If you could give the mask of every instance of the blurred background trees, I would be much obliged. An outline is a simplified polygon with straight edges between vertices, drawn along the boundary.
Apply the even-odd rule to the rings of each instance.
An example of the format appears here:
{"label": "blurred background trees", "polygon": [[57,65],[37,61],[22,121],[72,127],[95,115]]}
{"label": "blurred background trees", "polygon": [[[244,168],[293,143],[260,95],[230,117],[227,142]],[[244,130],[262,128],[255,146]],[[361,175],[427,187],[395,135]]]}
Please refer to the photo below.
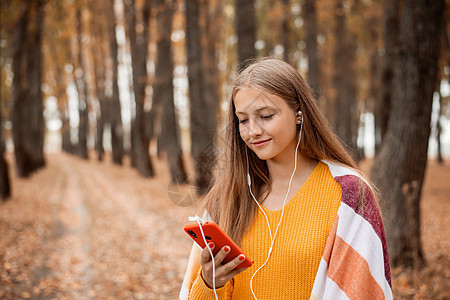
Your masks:
{"label": "blurred background trees", "polygon": [[[86,159],[95,151],[98,161],[110,157],[118,166],[128,160],[143,177],[159,176],[151,161],[162,159],[167,161],[173,183],[194,185],[198,194],[205,194],[209,188],[217,155],[215,144],[221,137],[220,125],[230,90],[230,84],[239,64],[250,58],[271,56],[286,60],[305,76],[331,124],[357,160],[376,155],[372,176],[384,198],[383,206],[389,240],[403,241],[390,249],[393,263],[410,265],[421,258],[419,205],[430,137],[437,136],[436,151],[442,162],[442,148],[447,146],[449,109],[449,28],[445,16],[449,9],[444,0],[404,2],[395,1],[291,0],[224,0],[95,0],[22,0],[1,2],[0,39],[1,126],[0,143],[14,150],[16,174],[24,178],[45,165],[45,160],[52,158],[43,151],[63,150]],[[7,197],[8,170],[1,146],[2,199]]]}

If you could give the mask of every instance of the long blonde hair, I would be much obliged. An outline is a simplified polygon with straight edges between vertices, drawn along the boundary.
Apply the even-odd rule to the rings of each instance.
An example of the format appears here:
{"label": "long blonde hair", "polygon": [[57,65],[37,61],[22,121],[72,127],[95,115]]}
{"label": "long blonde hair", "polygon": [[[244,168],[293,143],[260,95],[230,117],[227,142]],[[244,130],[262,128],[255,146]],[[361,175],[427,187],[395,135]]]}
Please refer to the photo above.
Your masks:
{"label": "long blonde hair", "polygon": [[226,129],[224,138],[225,153],[218,163],[217,174],[211,190],[206,196],[205,208],[213,220],[219,224],[236,243],[240,244],[242,238],[251,225],[256,214],[257,207],[250,195],[247,181],[247,170],[251,177],[253,192],[258,200],[271,189],[268,170],[266,162],[258,158],[252,151],[248,151],[249,168],[247,169],[246,146],[239,133],[239,121],[235,114],[234,97],[239,90],[245,87],[263,91],[281,97],[295,112],[300,109],[303,116],[302,135],[299,150],[301,154],[312,159],[319,160],[325,159],[357,169],[356,163],[333,132],[319,108],[310,89],[298,71],[287,63],[274,58],[263,58],[252,62],[239,72],[234,84],[228,110]]}

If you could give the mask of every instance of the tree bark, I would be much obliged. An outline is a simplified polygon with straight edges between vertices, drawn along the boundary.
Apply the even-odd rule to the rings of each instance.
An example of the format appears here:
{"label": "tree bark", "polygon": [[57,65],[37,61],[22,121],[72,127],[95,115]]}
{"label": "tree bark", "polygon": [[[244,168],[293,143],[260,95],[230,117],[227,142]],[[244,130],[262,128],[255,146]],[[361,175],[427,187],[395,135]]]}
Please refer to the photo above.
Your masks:
{"label": "tree bark", "polygon": [[114,9],[114,0],[110,0],[111,5],[109,7],[109,33],[110,55],[112,62],[112,95],[108,102],[109,102],[109,111],[111,134],[112,157],[114,165],[115,164],[121,165],[123,161],[124,150],[123,141],[123,132],[121,114],[121,106],[119,97],[118,78],[118,45],[116,37],[116,19]]}
{"label": "tree bark", "polygon": [[214,144],[215,124],[209,124],[205,114],[211,114],[215,112],[206,111],[208,105],[205,99],[203,90],[204,86],[202,59],[202,52],[199,22],[199,0],[185,0],[186,26],[186,36],[187,58],[189,87],[190,107],[190,112],[191,152],[194,160],[195,176],[195,183],[198,194],[205,194],[209,189],[212,176],[212,170],[214,163]]}
{"label": "tree bark", "polygon": [[67,103],[61,102],[60,102],[59,106],[59,110],[61,118],[62,125],[61,129],[62,141],[62,150],[66,152],[71,154],[75,154],[74,146],[71,140],[71,129],[69,115],[68,107]]}
{"label": "tree bark", "polygon": [[308,58],[308,70],[307,77],[308,83],[314,93],[318,102],[319,96],[320,85],[319,80],[320,77],[319,72],[319,56],[317,42],[317,19],[316,4],[316,0],[305,0],[303,9],[304,13],[303,17],[305,21],[306,47],[305,51]]}
{"label": "tree bark", "polygon": [[[437,116],[436,125],[436,131],[437,151],[437,162],[441,165],[442,165],[444,161],[442,153],[441,137],[442,129],[441,121],[442,119],[442,105],[443,105],[441,92],[439,90],[439,108]],[[438,85],[437,89],[440,89],[439,83]]]}
{"label": "tree bark", "polygon": [[382,61],[381,74],[381,81],[380,92],[375,107],[375,153],[378,154],[384,139],[387,129],[389,118],[393,92],[393,69],[396,56],[399,32],[399,0],[393,0],[391,1],[384,1],[383,14],[384,18],[383,23],[383,33],[384,53]]}
{"label": "tree bark", "polygon": [[254,0],[235,0],[235,20],[236,34],[238,39],[237,46],[237,55],[238,63],[241,64],[246,60],[256,57],[256,51],[254,46],[256,41],[256,22]]}
{"label": "tree bark", "polygon": [[349,35],[346,23],[346,17],[343,6],[342,0],[337,0],[336,7],[336,18],[334,60],[335,65],[333,77],[334,88],[336,96],[334,101],[335,113],[334,123],[336,132],[356,159],[358,153],[356,141],[357,137],[358,112],[356,103],[356,96],[355,69],[354,64],[356,57],[356,45],[354,42],[354,37]]}
{"label": "tree bark", "polygon": [[[442,118],[443,99],[442,95],[440,91],[440,83],[437,83],[437,87],[439,91],[439,109],[437,122],[436,126],[437,132],[437,159],[438,163],[442,165],[444,163],[444,159],[442,153],[441,135],[442,131],[442,126],[441,122]],[[450,44],[449,35],[447,29],[447,21],[444,16],[443,21],[442,28],[443,28],[442,32],[444,44],[443,48],[447,54],[446,59],[447,57],[447,66],[450,66]],[[450,82],[450,72],[447,72],[447,82]]]}
{"label": "tree bark", "polygon": [[72,63],[71,39],[73,39],[72,35],[67,33],[72,29],[69,24],[72,20],[68,19],[67,6],[64,2],[54,2],[48,9],[48,14],[45,18],[54,20],[54,22],[48,22],[48,28],[46,28],[47,33],[46,38],[46,46],[45,50],[49,52],[48,55],[51,59],[48,69],[50,69],[47,76],[52,75],[46,82],[53,89],[53,93],[57,100],[57,106],[58,112],[62,125],[60,131],[62,140],[61,147],[62,151],[72,153],[72,147],[70,137],[70,133],[69,114],[67,109],[68,103],[68,96],[67,92],[68,82],[68,75],[65,69],[66,64]]}
{"label": "tree bark", "polygon": [[7,162],[4,156],[5,150],[5,141],[3,135],[3,124],[2,107],[1,98],[0,100],[0,199],[4,201],[8,200],[11,195],[11,188],[8,169],[9,169]]}
{"label": "tree bark", "polygon": [[[91,26],[94,37],[94,40],[92,49],[93,65],[95,80],[95,89],[99,107],[99,111],[96,116],[96,137],[95,146],[98,161],[102,161],[104,157],[103,137],[105,124],[109,122],[107,115],[107,99],[105,91],[106,79],[106,59],[104,55],[105,51],[104,42],[105,38],[104,31],[104,18],[91,18],[92,22]],[[96,13],[100,14],[103,9],[105,9],[104,5],[100,5],[105,1],[99,2],[92,2],[93,7],[92,10]]]}
{"label": "tree bark", "polygon": [[284,50],[283,55],[283,60],[288,63],[291,63],[290,58],[290,53],[291,49],[290,42],[290,25],[289,27],[290,21],[291,12],[290,7],[290,0],[282,0],[283,8],[283,17],[281,27],[281,42],[283,46]]}
{"label": "tree bark", "polygon": [[78,130],[78,136],[77,153],[81,158],[88,159],[87,143],[88,129],[88,112],[87,85],[85,73],[86,73],[86,68],[84,59],[83,54],[83,33],[82,8],[78,4],[76,11],[76,23],[78,48],[77,57],[78,61],[77,72],[75,72],[75,77],[78,94],[79,123]]}
{"label": "tree bark", "polygon": [[12,120],[13,126],[12,130],[13,136],[17,174],[20,177],[27,177],[32,173],[45,165],[45,161],[43,149],[44,137],[43,100],[41,89],[42,79],[42,34],[44,7],[44,1],[24,1],[22,7],[22,12],[17,24],[16,28],[13,58],[13,101]]}
{"label": "tree bark", "polygon": [[385,224],[390,258],[393,266],[419,266],[424,260],[422,249],[420,221],[420,201],[427,162],[428,141],[430,135],[431,107],[438,74],[439,44],[442,17],[445,5],[443,0],[430,1],[422,0],[420,1],[408,1],[404,3],[400,24],[399,52],[394,65],[393,92],[390,119],[384,141],[379,154],[376,158],[372,172],[373,179],[378,186],[384,198],[381,203],[386,220]]}
{"label": "tree bark", "polygon": [[127,28],[130,44],[132,64],[133,84],[136,112],[135,119],[132,125],[132,150],[131,152],[134,157],[134,162],[135,166],[141,175],[145,177],[150,177],[154,176],[154,171],[149,152],[149,139],[146,134],[145,129],[145,116],[144,112],[145,94],[145,90],[147,83],[147,62],[148,52],[149,30],[151,4],[150,0],[144,1],[144,6],[142,12],[142,33],[136,32],[136,27],[137,23],[136,19],[137,8],[134,0],[125,1],[125,8],[128,24]]}
{"label": "tree bark", "polygon": [[[208,112],[204,116],[206,124],[210,124],[210,128],[216,128],[217,120],[217,112],[221,97],[220,89],[219,86],[218,53],[217,49],[219,49],[220,37],[217,33],[221,31],[222,23],[223,1],[208,1],[203,3],[202,7],[204,18],[203,30],[204,36],[203,42],[205,51],[203,58],[203,70],[204,74],[203,79],[204,88],[203,88],[206,106],[205,106],[204,110]],[[215,161],[216,157],[214,152],[209,152],[211,163]],[[213,141],[215,135],[213,131],[207,134],[209,140]]]}
{"label": "tree bark", "polygon": [[[374,116],[375,107],[380,87],[379,64],[380,59],[378,54],[379,50],[377,43],[378,38],[377,25],[379,23],[379,19],[375,17],[372,17],[367,20],[367,28],[369,29],[371,40],[370,57],[369,94],[366,100],[366,106],[365,104],[366,112],[371,112]],[[365,154],[364,145],[358,151],[363,154],[359,156],[362,158],[365,158]],[[366,124],[363,125],[366,126]]]}
{"label": "tree bark", "polygon": [[174,99],[173,74],[173,66],[171,38],[172,28],[172,20],[175,4],[173,0],[158,0],[156,17],[158,37],[157,42],[157,58],[155,74],[155,89],[162,98],[163,108],[161,123],[161,133],[159,141],[167,154],[167,158],[169,166],[172,182],[178,184],[187,183],[187,175],[183,164],[182,153],[179,130],[175,112]]}

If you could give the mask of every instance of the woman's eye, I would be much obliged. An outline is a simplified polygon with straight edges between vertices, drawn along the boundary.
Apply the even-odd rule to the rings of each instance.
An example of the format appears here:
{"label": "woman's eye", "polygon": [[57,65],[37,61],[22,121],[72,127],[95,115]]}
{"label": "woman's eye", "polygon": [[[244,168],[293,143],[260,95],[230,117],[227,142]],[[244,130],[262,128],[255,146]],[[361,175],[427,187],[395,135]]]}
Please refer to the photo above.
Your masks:
{"label": "woman's eye", "polygon": [[261,118],[264,119],[271,119],[273,116],[273,114],[269,114],[271,115],[262,115]]}
{"label": "woman's eye", "polygon": [[243,120],[239,120],[239,124],[243,124],[247,122],[248,119],[241,119]]}

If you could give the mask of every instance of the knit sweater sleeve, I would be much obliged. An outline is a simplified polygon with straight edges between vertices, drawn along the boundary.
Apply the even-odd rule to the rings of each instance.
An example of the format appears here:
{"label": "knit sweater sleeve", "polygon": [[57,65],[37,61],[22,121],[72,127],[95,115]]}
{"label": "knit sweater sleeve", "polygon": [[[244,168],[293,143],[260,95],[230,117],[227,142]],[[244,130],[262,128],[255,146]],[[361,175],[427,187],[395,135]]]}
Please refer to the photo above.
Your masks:
{"label": "knit sweater sleeve", "polygon": [[[201,267],[196,278],[193,283],[190,293],[190,299],[194,300],[199,299],[205,300],[210,299],[215,299],[214,290],[208,287],[204,281],[201,275]],[[217,295],[219,300],[231,299],[232,292],[233,286],[232,279],[223,286],[224,287],[216,288]]]}

